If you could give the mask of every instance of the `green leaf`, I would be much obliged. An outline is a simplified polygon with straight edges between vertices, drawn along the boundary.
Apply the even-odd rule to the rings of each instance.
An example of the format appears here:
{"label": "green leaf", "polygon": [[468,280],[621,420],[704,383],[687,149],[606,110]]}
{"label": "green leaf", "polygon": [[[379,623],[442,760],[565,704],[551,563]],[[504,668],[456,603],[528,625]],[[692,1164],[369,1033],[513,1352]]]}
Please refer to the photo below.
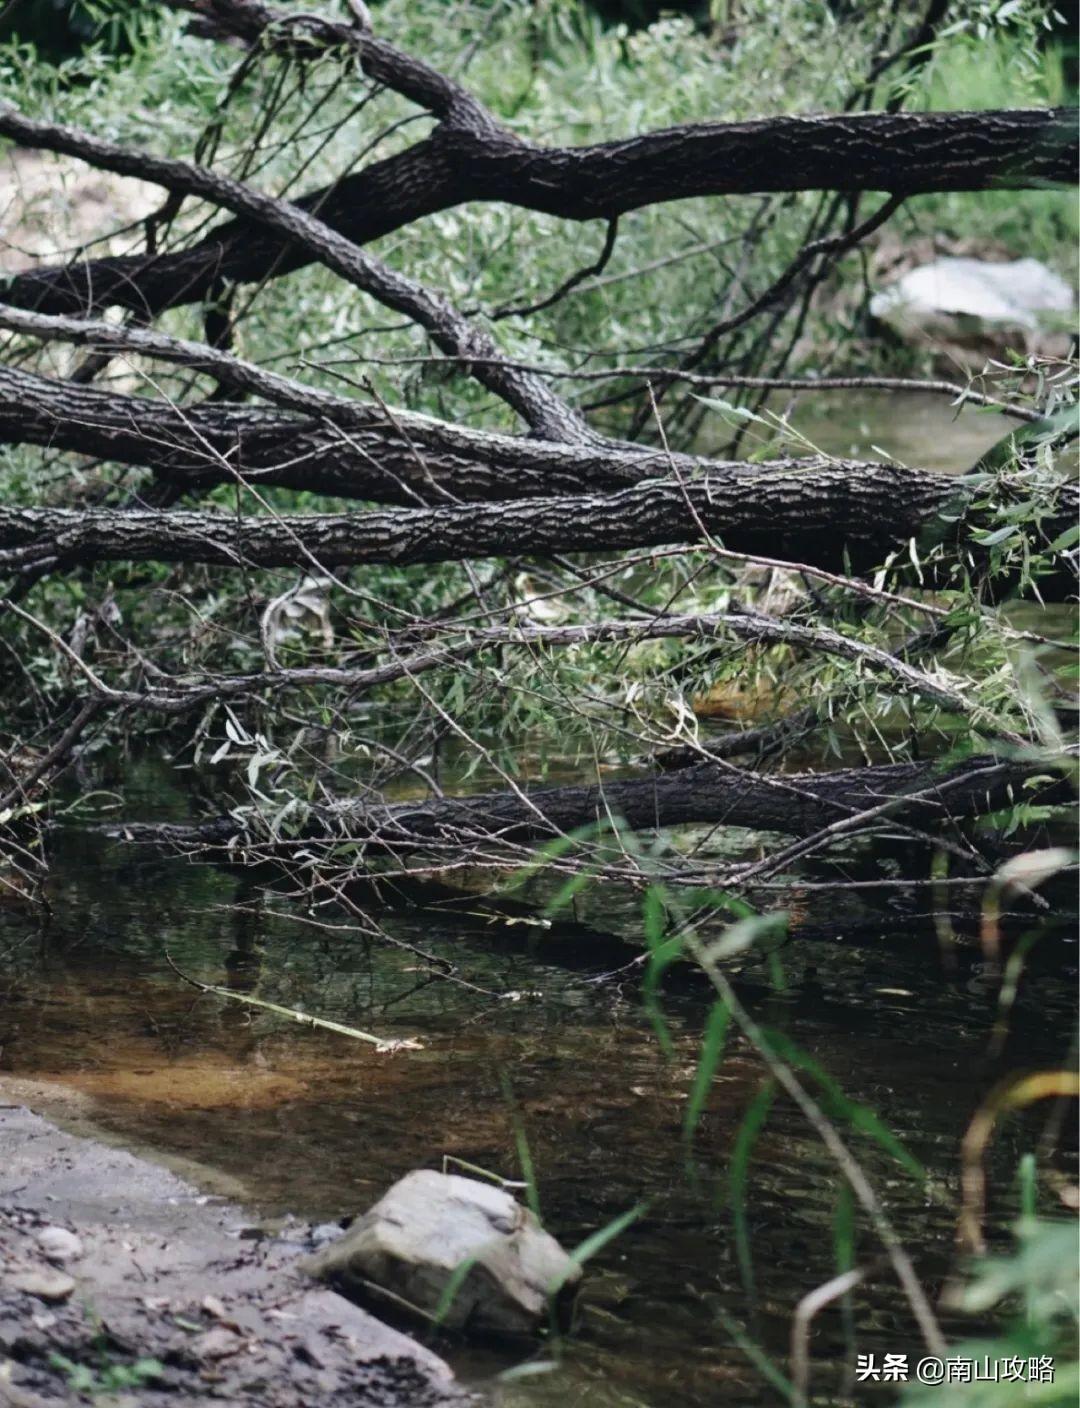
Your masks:
{"label": "green leaf", "polygon": [[1049,544],[1046,550],[1050,552],[1062,552],[1076,544],[1080,539],[1080,523],[1067,529]]}
{"label": "green leaf", "polygon": [[836,1118],[843,1118],[854,1128],[867,1135],[895,1160],[918,1182],[926,1182],[927,1171],[884,1123],[872,1108],[849,1098],[836,1081],[823,1070],[818,1063],[782,1033],[769,1030],[766,1036],[770,1047],[791,1066],[811,1076],[820,1087],[826,1111]]}
{"label": "green leaf", "polygon": [[456,1265],[451,1273],[444,1286],[432,1315],[436,1324],[442,1324],[449,1313],[466,1279],[478,1260],[478,1256],[471,1256]]}
{"label": "green leaf", "polygon": [[976,531],[971,534],[974,540],[984,547],[996,546],[1011,538],[1019,536],[1020,530],[1015,524],[1010,524],[989,532]]}
{"label": "green leaf", "polygon": [[744,1285],[750,1295],[753,1287],[753,1269],[746,1206],[746,1193],[749,1163],[758,1138],[767,1118],[775,1097],[775,1083],[770,1080],[758,1093],[749,1107],[741,1123],[734,1143],[727,1181],[727,1196],[734,1222],[736,1254]]}
{"label": "green leaf", "polygon": [[725,415],[733,416],[739,419],[764,424],[768,423],[747,408],[720,398],[695,395],[693,398],[710,409]]}
{"label": "green leaf", "polygon": [[692,1143],[694,1135],[706,1102],[713,1078],[723,1057],[730,1020],[730,1010],[727,1002],[722,999],[713,1004],[708,1017],[702,1042],[702,1048],[683,1122],[683,1137],[688,1145]]}
{"label": "green leaf", "polygon": [[648,1201],[642,1201],[584,1239],[569,1255],[569,1263],[548,1286],[548,1294],[553,1296],[561,1289],[574,1268],[581,1266],[620,1234],[643,1214],[649,1206]]}

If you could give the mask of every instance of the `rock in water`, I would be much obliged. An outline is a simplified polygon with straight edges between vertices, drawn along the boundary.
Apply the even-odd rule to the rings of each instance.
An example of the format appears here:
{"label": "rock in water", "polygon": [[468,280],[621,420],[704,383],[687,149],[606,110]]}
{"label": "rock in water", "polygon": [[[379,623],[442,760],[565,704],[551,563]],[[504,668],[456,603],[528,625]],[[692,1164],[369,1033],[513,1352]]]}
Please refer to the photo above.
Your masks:
{"label": "rock in water", "polygon": [[911,269],[871,299],[869,311],[901,332],[948,333],[985,331],[1006,327],[1035,333],[1050,320],[1070,314],[1073,306],[1073,289],[1038,259],[1025,258],[1009,262],[993,262],[967,257],[944,257]]}
{"label": "rock in water", "polygon": [[310,1273],[364,1300],[380,1290],[429,1317],[435,1315],[454,1272],[468,1264],[442,1322],[447,1328],[499,1335],[528,1334],[542,1322],[551,1295],[575,1284],[581,1271],[529,1210],[520,1205],[509,1193],[488,1183],[429,1170],[415,1170],[400,1180],[340,1238],[318,1251],[303,1264]]}

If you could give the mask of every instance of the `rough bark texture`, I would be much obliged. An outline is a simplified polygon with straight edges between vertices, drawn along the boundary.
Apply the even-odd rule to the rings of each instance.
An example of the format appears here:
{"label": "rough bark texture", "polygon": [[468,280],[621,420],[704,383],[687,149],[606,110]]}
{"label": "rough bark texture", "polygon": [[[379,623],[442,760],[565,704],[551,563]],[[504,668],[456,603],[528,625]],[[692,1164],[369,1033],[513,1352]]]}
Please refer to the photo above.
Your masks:
{"label": "rough bark texture", "polygon": [[[442,119],[431,135],[411,148],[305,196],[296,203],[356,244],[365,244],[435,212],[471,201],[498,201],[572,220],[605,219],[652,204],[697,196],[808,190],[918,192],[1033,187],[1076,179],[1077,147],[1074,116],[1066,109],[938,113],[881,113],[779,118],[748,122],[680,127],[584,148],[545,148],[526,143],[502,129],[454,87],[447,96],[434,74],[374,38],[363,45],[364,65],[383,81],[392,66],[398,91],[405,91],[404,68],[414,76],[408,94]],[[8,281],[2,297],[13,305],[55,314],[84,313],[117,305],[147,315],[207,297],[220,279],[245,283],[290,272],[312,261],[312,251],[242,219],[225,222],[189,250],[153,255],[118,256],[25,272]],[[127,173],[154,178],[147,168]]]}
{"label": "rough bark texture", "polygon": [[[0,564],[18,565],[47,560],[75,564],[109,561],[150,561],[281,567],[304,566],[316,559],[325,566],[431,563],[510,555],[606,551],[721,539],[728,549],[829,569],[871,570],[911,539],[956,541],[959,525],[941,516],[962,511],[967,493],[964,482],[888,465],[819,461],[714,467],[691,483],[648,481],[619,492],[421,509],[374,510],[348,515],[311,514],[238,518],[225,512],[0,507]],[[1054,538],[1075,521],[1079,498],[1076,484],[1061,484],[1055,513],[1042,526]]]}
{"label": "rough bark texture", "polygon": [[271,197],[212,169],[115,145],[77,128],[33,120],[0,103],[0,133],[33,147],[81,158],[97,168],[154,182],[176,195],[195,196],[234,213],[304,251],[309,260],[316,260],[348,283],[372,296],[383,306],[404,315],[424,330],[438,349],[471,365],[473,376],[513,408],[534,432],[554,440],[591,440],[596,438],[559,398],[545,379],[500,359],[497,346],[486,329],[470,322],[443,296],[365,252],[302,206]]}
{"label": "rough bark texture", "polygon": [[[586,786],[564,786],[413,803],[367,806],[349,801],[313,810],[304,834],[306,840],[348,837],[373,848],[400,851],[475,845],[477,841],[535,842],[594,824],[607,826],[614,817],[627,829],[635,831],[702,823],[809,836],[854,814],[892,802],[888,816],[925,828],[984,813],[1004,804],[1027,779],[1046,773],[1045,766],[978,756],[945,771],[935,762],[886,765],[815,774],[761,776],[713,762],[645,779]],[[124,837],[189,847],[227,844],[234,839],[259,844],[257,829],[248,831],[232,816],[192,826],[132,824],[121,829]],[[1064,794],[1064,784],[1047,782],[1040,801]]]}
{"label": "rough bark texture", "polygon": [[[667,471],[670,461],[658,451],[614,444],[582,447],[480,432],[394,411],[392,424],[381,410],[359,401],[323,405],[313,393],[309,412],[301,412],[220,402],[181,407],[159,399],[121,395],[37,376],[11,367],[0,367],[0,441],[11,444],[33,444],[146,467],[183,490],[199,490],[240,477],[289,489],[397,504],[528,497],[625,487]],[[693,472],[695,459],[678,457],[686,473]]]}
{"label": "rough bark texture", "polygon": [[349,515],[299,515],[239,518],[225,512],[0,507],[0,549],[24,558],[56,554],[68,563],[147,560],[280,567],[301,565],[313,555],[327,568],[368,563],[430,563],[509,554],[614,550],[703,540],[703,528],[736,550],[776,555],[832,568],[840,566],[846,549],[855,568],[875,565],[900,542],[923,532],[934,516],[956,501],[956,483],[933,475],[912,474],[889,466],[819,463],[815,468],[767,465],[714,472],[687,486],[652,481],[609,495],[586,495],[428,509],[370,511]]}

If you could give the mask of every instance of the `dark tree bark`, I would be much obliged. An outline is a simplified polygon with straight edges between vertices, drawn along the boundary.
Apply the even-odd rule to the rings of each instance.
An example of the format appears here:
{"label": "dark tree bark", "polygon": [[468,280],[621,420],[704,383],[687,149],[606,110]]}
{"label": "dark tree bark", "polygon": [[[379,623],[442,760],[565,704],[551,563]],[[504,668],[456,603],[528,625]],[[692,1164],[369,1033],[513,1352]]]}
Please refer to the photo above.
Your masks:
{"label": "dark tree bark", "polygon": [[[822,461],[715,467],[691,483],[649,481],[609,495],[583,495],[425,509],[372,510],[351,515],[236,516],[223,512],[0,507],[0,566],[56,560],[70,565],[109,561],[195,562],[228,566],[303,567],[316,560],[327,567],[377,563],[407,565],[510,555],[608,551],[720,539],[731,550],[834,570],[869,571],[914,538],[927,549],[936,541],[958,543],[965,525],[956,521],[974,490],[964,481],[888,465]],[[1075,483],[1062,483],[1054,510],[1041,525],[1049,542],[1074,524],[1080,499]],[[1075,590],[1075,579],[1066,571],[1056,590]],[[975,558],[979,547],[969,542],[966,550]]]}
{"label": "dark tree bark", "polygon": [[[541,148],[521,141],[489,121],[480,121],[470,106],[468,121],[455,110],[426,140],[295,202],[359,246],[436,212],[470,201],[497,201],[577,221],[612,217],[652,204],[698,196],[808,190],[917,192],[1035,187],[1076,180],[1077,148],[1074,116],[1066,109],[907,114],[887,113],[785,118],[676,128],[586,148]],[[171,306],[204,300],[219,281],[253,282],[290,272],[311,262],[311,251],[242,219],[227,221],[190,249],[159,255],[118,256],[29,271],[9,280],[2,294],[8,304],[54,314],[84,314],[117,305],[149,317]]]}
{"label": "dark tree bark", "polygon": [[[461,500],[505,499],[622,488],[668,471],[670,459],[654,450],[616,445],[576,446],[473,431],[397,412],[392,425],[381,410],[361,401],[321,400],[312,392],[306,412],[218,402],[179,406],[159,399],[121,395],[68,382],[62,383],[9,367],[0,367],[0,441],[10,444],[33,444],[148,468],[179,490],[195,491],[244,478],[260,484],[354,499],[406,505]],[[679,456],[684,472],[691,473],[697,461]]]}
{"label": "dark tree bark", "polygon": [[[593,825],[606,828],[614,817],[627,830],[638,831],[693,824],[724,825],[807,837],[865,811],[926,829],[980,815],[1005,805],[1029,779],[1048,774],[1044,764],[1000,760],[984,754],[947,769],[931,762],[876,766],[825,773],[764,776],[712,763],[644,779],[595,785],[540,788],[518,795],[510,792],[374,806],[346,801],[312,810],[302,839],[335,841],[347,836],[371,849],[397,852],[467,847],[483,842],[533,843]],[[130,840],[152,840],[191,849],[240,842],[257,846],[262,839],[256,824],[247,830],[231,815],[194,826],[126,824],[119,832]],[[1068,784],[1048,779],[1043,788],[1024,794],[1026,800],[1069,800]]]}
{"label": "dark tree bark", "polygon": [[404,315],[425,331],[440,351],[469,365],[475,378],[514,409],[534,433],[551,440],[588,441],[598,439],[555,393],[547,380],[502,359],[490,333],[461,314],[440,291],[433,290],[370,255],[302,207],[262,193],[211,168],[116,145],[77,128],[29,119],[9,106],[0,104],[0,133],[40,149],[78,157],[103,170],[147,179],[176,195],[196,196],[234,213],[298,247],[349,284],[369,294],[383,306]]}

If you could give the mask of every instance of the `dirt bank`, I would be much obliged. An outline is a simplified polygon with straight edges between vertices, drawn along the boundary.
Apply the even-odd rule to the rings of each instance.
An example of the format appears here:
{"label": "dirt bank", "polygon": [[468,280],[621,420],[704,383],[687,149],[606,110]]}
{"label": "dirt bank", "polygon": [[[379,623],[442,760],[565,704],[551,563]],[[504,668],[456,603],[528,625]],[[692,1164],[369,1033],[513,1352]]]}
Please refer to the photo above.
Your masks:
{"label": "dirt bank", "polygon": [[264,1408],[305,1408],[319,1402],[358,1408],[463,1408],[469,1401],[439,1357],[342,1298],[305,1280],[294,1268],[305,1247],[306,1227],[287,1224],[273,1236],[262,1234],[239,1206],[200,1193],[175,1174],[114,1147],[63,1132],[22,1106],[2,1105],[0,1109],[0,1403],[4,1408],[95,1401],[135,1408],[167,1403],[176,1408],[225,1403]]}

